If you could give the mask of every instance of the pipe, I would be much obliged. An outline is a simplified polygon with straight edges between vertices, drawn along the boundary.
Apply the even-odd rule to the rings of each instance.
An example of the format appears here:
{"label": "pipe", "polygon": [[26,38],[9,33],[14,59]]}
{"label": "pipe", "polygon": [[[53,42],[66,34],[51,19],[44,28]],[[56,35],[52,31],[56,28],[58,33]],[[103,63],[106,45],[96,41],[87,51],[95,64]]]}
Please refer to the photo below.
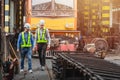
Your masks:
{"label": "pipe", "polygon": [[77,30],[77,0],[74,0],[74,8],[75,12],[74,10],[75,16],[74,14],[75,18],[75,22],[74,27],[75,25],[75,30]]}
{"label": "pipe", "polygon": [[31,0],[26,0],[26,6],[25,4],[26,8],[26,21],[27,23],[31,23],[31,16],[32,12],[31,14],[32,10],[31,6],[32,8]]}

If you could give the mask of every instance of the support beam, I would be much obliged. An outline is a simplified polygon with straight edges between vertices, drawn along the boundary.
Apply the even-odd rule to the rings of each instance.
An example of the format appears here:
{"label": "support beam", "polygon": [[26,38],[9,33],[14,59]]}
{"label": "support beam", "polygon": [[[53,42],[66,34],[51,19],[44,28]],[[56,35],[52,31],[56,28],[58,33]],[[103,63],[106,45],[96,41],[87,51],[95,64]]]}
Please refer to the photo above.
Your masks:
{"label": "support beam", "polygon": [[113,21],[112,23],[113,17],[113,15],[112,12],[113,14],[112,9],[112,2],[110,2],[110,27],[112,27],[112,25]]}
{"label": "support beam", "polygon": [[32,9],[31,6],[32,8],[31,0],[26,0],[26,21],[27,23],[31,23],[31,13]]}
{"label": "support beam", "polygon": [[23,0],[19,0],[19,27],[21,30],[22,24],[22,12],[23,14],[22,9]]}
{"label": "support beam", "polygon": [[15,13],[14,14],[15,10],[14,12],[15,8],[14,5],[14,1],[11,0],[10,3],[10,32],[13,32],[13,29],[15,25],[14,25]]}
{"label": "support beam", "polygon": [[73,16],[75,16],[75,20],[74,24],[75,22],[74,28],[75,26],[75,30],[77,30],[77,0],[74,0],[74,5],[73,3],[74,7],[75,13],[74,11],[75,15]]}
{"label": "support beam", "polygon": [[0,39],[1,37],[0,42],[0,80],[3,80],[2,75],[3,77],[2,70],[2,62],[1,62],[3,58],[2,53],[4,50],[3,46],[4,48],[3,44],[2,35],[3,30],[2,32],[4,24],[4,0],[0,0]]}
{"label": "support beam", "polygon": [[52,0],[52,9],[54,12],[55,8],[55,0]]}
{"label": "support beam", "polygon": [[9,21],[10,21],[9,16],[10,13],[9,8],[9,0],[5,0],[5,14],[4,12],[5,16],[5,24],[4,22],[5,26],[5,32],[9,32],[9,26],[10,28]]}

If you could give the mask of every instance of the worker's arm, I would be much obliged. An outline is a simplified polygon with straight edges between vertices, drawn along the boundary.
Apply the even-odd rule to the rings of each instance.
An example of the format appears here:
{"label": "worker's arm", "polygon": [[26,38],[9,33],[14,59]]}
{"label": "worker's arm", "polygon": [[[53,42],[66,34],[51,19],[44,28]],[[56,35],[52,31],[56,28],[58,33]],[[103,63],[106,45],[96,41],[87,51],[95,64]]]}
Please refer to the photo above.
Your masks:
{"label": "worker's arm", "polygon": [[17,50],[21,49],[20,48],[21,42],[21,36],[22,38],[21,32],[18,37],[17,46]]}
{"label": "worker's arm", "polygon": [[50,30],[46,29],[46,33],[48,41],[48,45],[50,46],[51,40],[50,36],[49,31]]}
{"label": "worker's arm", "polygon": [[34,41],[33,34],[31,34],[31,38],[32,50],[34,47]]}
{"label": "worker's arm", "polygon": [[35,34],[34,46],[36,46],[37,42],[36,44],[37,40],[37,28]]}

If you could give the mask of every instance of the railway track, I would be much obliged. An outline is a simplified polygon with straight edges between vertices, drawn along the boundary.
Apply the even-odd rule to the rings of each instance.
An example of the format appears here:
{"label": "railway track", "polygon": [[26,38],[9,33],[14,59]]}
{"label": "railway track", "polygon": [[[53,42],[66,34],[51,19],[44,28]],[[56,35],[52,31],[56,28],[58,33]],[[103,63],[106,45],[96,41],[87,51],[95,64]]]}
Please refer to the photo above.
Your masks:
{"label": "railway track", "polygon": [[57,55],[56,53],[56,57],[53,60],[53,70],[55,77],[60,79],[61,80],[120,80],[120,66],[117,65],[104,60],[105,59],[101,59],[94,56],[90,54],[83,53],[75,54],[66,54],[58,53]]}

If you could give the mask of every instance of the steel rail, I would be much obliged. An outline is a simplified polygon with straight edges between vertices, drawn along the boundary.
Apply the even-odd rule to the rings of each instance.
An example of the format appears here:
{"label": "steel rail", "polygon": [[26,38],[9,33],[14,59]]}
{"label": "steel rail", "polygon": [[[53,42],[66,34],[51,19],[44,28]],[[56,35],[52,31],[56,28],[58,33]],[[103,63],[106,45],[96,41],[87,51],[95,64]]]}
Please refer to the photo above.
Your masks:
{"label": "steel rail", "polygon": [[92,71],[84,66],[84,65],[76,61],[62,53],[58,54],[60,57],[73,65],[77,68],[84,72],[86,74],[84,75],[88,75],[92,80],[104,80],[101,76],[97,75]]}
{"label": "steel rail", "polygon": [[62,54],[57,54],[61,59],[62,61],[63,59],[63,62],[69,63],[73,65],[81,71],[82,71],[86,74],[84,75],[88,75],[89,74],[92,79],[92,77],[99,78],[96,80],[109,80],[107,79],[112,80],[119,80],[120,78],[120,70],[119,72],[120,67],[117,65],[109,62],[102,59],[94,58],[96,57],[85,54],[84,55],[80,53],[79,55],[77,54],[66,54],[60,53]]}

